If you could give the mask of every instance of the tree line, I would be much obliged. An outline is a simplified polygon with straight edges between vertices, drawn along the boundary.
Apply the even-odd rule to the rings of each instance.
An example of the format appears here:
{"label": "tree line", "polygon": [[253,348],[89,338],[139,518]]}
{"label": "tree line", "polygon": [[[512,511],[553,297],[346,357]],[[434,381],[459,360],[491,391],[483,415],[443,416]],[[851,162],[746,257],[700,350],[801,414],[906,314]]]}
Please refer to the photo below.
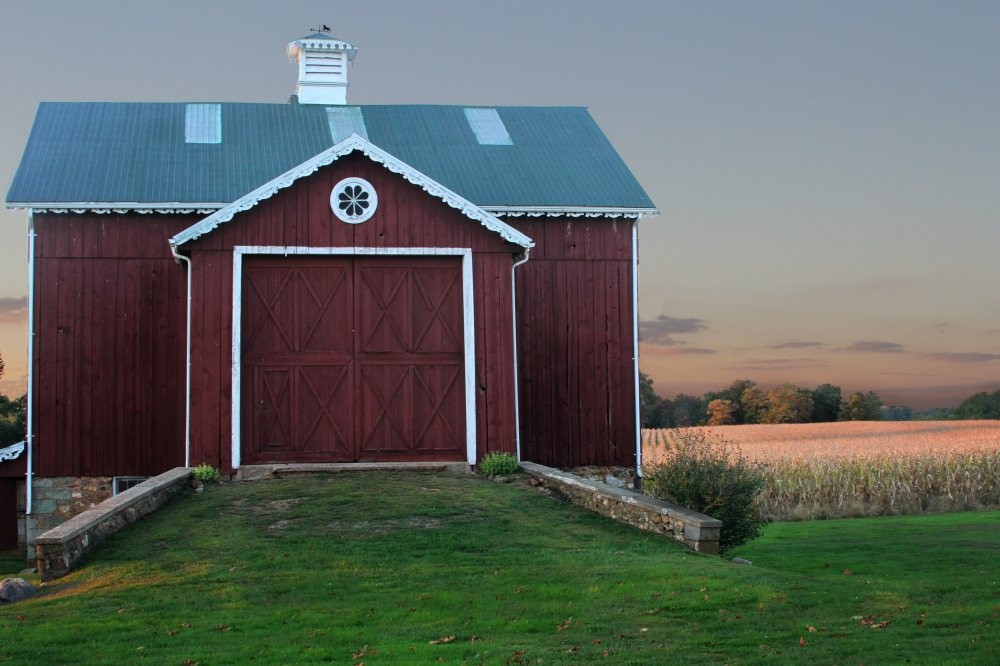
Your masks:
{"label": "tree line", "polygon": [[[11,399],[0,393],[0,448],[25,440],[25,430],[26,396]],[[2,355],[0,355],[0,380],[3,376],[5,367]]]}
{"label": "tree line", "polygon": [[654,391],[652,378],[640,372],[640,415],[643,427],[652,428],[753,424],[810,423],[841,421],[982,419],[1000,419],[1000,391],[978,393],[965,400],[958,408],[917,411],[908,407],[886,406],[875,391],[854,392],[844,398],[840,386],[825,383],[811,390],[787,383],[765,391],[750,379],[738,379],[721,390],[708,392],[701,396],[681,394],[672,399],[662,398]]}

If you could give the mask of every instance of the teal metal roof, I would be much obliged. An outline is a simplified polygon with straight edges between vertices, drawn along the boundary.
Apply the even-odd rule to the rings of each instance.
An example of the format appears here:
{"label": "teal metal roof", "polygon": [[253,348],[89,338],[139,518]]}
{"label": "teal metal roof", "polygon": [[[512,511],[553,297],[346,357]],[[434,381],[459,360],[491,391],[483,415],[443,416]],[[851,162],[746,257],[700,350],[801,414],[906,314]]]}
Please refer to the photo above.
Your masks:
{"label": "teal metal roof", "polygon": [[[218,142],[190,142],[192,105],[181,103],[41,103],[20,164],[7,195],[8,207],[57,207],[61,204],[118,205],[188,204],[209,207],[225,205],[355,133],[481,207],[654,209],[652,202],[586,110],[578,107],[496,107],[496,114],[511,143],[481,143],[482,132],[470,126],[470,118],[483,116],[460,106],[327,106],[286,104],[198,103],[197,109],[221,108],[221,135]],[[493,133],[501,128],[493,119]]]}

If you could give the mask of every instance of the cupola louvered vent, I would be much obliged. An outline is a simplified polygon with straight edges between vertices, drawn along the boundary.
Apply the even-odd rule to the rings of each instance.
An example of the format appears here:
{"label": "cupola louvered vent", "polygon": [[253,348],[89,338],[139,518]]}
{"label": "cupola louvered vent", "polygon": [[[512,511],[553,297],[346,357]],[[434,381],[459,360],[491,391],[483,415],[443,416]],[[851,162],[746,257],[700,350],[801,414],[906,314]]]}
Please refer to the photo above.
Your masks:
{"label": "cupola louvered vent", "polygon": [[345,80],[345,58],[343,52],[327,53],[314,52],[305,54],[305,73],[307,77],[314,78],[318,80],[326,79],[332,81],[336,81]]}
{"label": "cupola louvered vent", "polygon": [[317,32],[288,44],[288,55],[298,61],[299,75],[296,90],[296,100],[301,104],[346,105],[349,64],[358,50],[348,43],[321,32]]}

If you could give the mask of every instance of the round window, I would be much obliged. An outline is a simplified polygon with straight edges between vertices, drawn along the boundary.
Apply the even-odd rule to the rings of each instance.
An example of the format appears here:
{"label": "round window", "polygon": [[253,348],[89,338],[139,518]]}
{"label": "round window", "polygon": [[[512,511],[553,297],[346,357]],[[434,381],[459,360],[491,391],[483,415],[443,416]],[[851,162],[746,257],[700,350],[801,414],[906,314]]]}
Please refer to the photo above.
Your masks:
{"label": "round window", "polygon": [[335,215],[342,221],[352,224],[358,224],[370,219],[377,209],[378,198],[374,188],[370,183],[361,178],[351,177],[340,181],[333,189],[330,196],[330,204]]}

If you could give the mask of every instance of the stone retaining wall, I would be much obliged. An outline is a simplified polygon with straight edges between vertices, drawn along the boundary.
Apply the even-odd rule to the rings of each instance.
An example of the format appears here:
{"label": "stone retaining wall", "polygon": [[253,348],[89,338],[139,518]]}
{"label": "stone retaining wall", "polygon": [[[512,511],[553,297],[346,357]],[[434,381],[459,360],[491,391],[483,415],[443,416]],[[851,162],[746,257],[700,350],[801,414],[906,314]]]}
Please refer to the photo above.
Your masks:
{"label": "stone retaining wall", "polygon": [[109,498],[35,538],[34,543],[38,572],[45,581],[63,576],[76,567],[93,548],[107,537],[155,510],[172,498],[190,488],[191,468],[178,467],[144,482],[124,492]]}
{"label": "stone retaining wall", "polygon": [[695,551],[710,554],[718,554],[722,522],[714,518],[629,490],[529,462],[521,462],[520,466],[532,479],[534,484],[543,485],[564,495],[573,503],[618,521],[680,541]]}

